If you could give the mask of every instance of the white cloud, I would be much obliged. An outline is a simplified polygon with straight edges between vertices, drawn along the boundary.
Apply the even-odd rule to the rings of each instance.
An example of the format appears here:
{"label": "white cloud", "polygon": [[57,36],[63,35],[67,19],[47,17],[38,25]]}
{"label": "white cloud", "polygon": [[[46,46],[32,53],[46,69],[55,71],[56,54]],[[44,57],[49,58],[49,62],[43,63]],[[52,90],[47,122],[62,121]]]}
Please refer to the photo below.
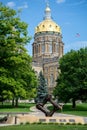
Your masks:
{"label": "white cloud", "polygon": [[11,1],[6,4],[6,5],[10,7],[11,8],[15,7],[16,3],[15,5],[15,2]]}
{"label": "white cloud", "polygon": [[28,4],[25,2],[23,5],[18,7],[18,8],[25,9],[23,8],[28,8]]}
{"label": "white cloud", "polygon": [[87,1],[85,0],[78,0],[80,1],[70,2],[72,3],[67,3],[67,5],[71,6],[75,6],[85,4]]}
{"label": "white cloud", "polygon": [[57,0],[57,2],[58,4],[63,3],[67,0]]}
{"label": "white cloud", "polygon": [[71,2],[70,0],[70,2],[66,0],[57,0],[55,1],[59,4],[67,2],[66,3],[66,5],[72,6],[76,6],[80,5],[87,4],[87,0],[79,0]]}
{"label": "white cloud", "polygon": [[80,50],[78,49],[87,47],[87,41],[79,41],[69,44],[65,44],[65,50],[64,48],[65,52],[65,53],[70,51],[71,49],[76,50]]}

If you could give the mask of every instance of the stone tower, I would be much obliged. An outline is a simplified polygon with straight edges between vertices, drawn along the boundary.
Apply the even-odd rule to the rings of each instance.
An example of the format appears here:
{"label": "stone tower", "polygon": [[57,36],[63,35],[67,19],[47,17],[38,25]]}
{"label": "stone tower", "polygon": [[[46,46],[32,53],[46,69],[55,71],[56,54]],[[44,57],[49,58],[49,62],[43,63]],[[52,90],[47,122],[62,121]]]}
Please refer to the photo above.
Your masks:
{"label": "stone tower", "polygon": [[58,76],[58,62],[59,58],[63,56],[63,49],[64,45],[62,41],[62,37],[61,30],[60,26],[53,21],[51,15],[51,10],[48,4],[47,5],[45,11],[45,16],[43,21],[39,23],[37,27],[35,28],[34,41],[32,45],[33,59],[33,67],[35,70],[37,74],[41,71],[42,71],[44,75],[47,82],[48,88],[49,93],[52,93],[52,91],[56,84],[56,80]]}

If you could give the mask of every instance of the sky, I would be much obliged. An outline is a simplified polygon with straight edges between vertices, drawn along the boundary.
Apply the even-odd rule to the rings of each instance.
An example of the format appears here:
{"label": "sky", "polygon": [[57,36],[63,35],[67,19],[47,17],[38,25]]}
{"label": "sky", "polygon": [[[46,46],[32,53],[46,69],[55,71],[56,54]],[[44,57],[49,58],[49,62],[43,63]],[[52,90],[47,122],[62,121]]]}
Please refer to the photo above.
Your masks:
{"label": "sky", "polygon": [[19,15],[22,21],[26,22],[28,25],[28,35],[32,37],[32,39],[28,45],[26,47],[28,51],[28,52],[32,57],[32,44],[34,40],[35,27],[42,21],[43,21],[44,13],[44,11],[46,7],[46,3],[49,2],[49,7],[50,5],[52,18],[61,28],[62,32],[62,40],[64,44],[64,54],[70,51],[71,49],[76,50],[81,49],[79,48],[87,47],[87,0],[0,0],[0,2],[1,2],[5,5],[16,10],[21,9],[22,11]]}

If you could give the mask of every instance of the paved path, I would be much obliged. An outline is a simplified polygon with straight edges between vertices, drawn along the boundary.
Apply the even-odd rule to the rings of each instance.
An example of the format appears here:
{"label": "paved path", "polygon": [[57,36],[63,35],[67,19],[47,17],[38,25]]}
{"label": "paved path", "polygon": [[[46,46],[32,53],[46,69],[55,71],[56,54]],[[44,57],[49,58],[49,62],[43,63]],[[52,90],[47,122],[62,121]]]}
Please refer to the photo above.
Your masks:
{"label": "paved path", "polygon": [[[33,116],[33,114],[37,116],[40,115],[38,116],[43,116],[41,115],[45,116],[45,114],[39,110],[34,106],[35,107],[31,107],[30,110],[33,111],[29,114],[32,114]],[[72,116],[76,116],[74,115],[70,115],[66,114],[58,113],[55,112],[53,116],[60,116],[65,117],[69,116],[67,117]]]}

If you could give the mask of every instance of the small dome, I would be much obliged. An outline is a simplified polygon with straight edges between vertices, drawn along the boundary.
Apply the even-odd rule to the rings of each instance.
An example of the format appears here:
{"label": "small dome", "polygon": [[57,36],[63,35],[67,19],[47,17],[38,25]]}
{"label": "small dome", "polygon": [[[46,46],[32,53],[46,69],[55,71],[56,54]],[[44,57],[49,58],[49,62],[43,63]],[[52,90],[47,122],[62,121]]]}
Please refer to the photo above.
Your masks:
{"label": "small dome", "polygon": [[47,20],[43,20],[35,29],[35,33],[41,32],[45,32],[49,31],[61,33],[61,29],[59,25],[58,25],[51,19],[45,19]]}

